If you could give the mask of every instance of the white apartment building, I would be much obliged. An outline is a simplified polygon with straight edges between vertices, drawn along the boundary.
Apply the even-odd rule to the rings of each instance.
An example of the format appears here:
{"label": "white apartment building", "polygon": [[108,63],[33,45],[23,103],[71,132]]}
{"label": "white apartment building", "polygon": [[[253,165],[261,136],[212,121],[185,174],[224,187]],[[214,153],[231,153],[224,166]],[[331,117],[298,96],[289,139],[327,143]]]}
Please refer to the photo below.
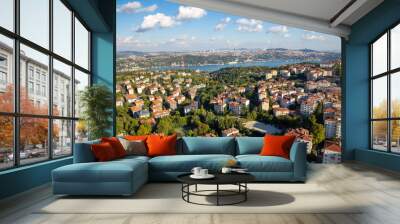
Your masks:
{"label": "white apartment building", "polygon": [[[38,106],[49,107],[49,80],[48,65],[43,64],[33,58],[27,57],[23,51],[21,51],[20,60],[20,83],[21,91],[26,91],[28,98],[34,106]],[[52,97],[53,95],[53,111],[55,115],[63,117],[72,117],[72,86],[71,75],[66,74],[54,68]],[[13,62],[13,49],[10,47],[0,42],[0,94],[7,92],[7,86],[14,85]],[[63,142],[70,142],[71,133],[69,133],[71,122],[64,121],[63,127],[68,126],[67,128],[60,128],[59,138]],[[78,99],[80,98],[76,97],[76,104],[79,105]],[[79,82],[75,80],[75,85],[79,85]],[[78,109],[75,113],[79,113]]]}
{"label": "white apartment building", "polygon": [[341,118],[337,118],[336,127],[336,138],[339,138],[337,139],[341,138]]}
{"label": "white apartment building", "polygon": [[337,120],[333,119],[327,119],[324,121],[325,131],[325,137],[328,138],[335,138],[337,135]]}
{"label": "white apartment building", "polygon": [[265,111],[268,111],[269,109],[269,101],[266,97],[261,103],[261,109]]}
{"label": "white apartment building", "polygon": [[242,111],[242,105],[238,102],[230,102],[229,105],[229,109],[233,114],[237,115],[241,115]]}
{"label": "white apartment building", "polygon": [[226,103],[222,101],[220,102],[216,102],[218,103],[213,104],[213,108],[215,112],[215,113],[219,114],[223,114],[225,111]]}
{"label": "white apartment building", "polygon": [[323,163],[330,164],[336,164],[341,162],[341,150],[340,146],[335,144],[331,144],[323,149]]}
{"label": "white apartment building", "polygon": [[274,116],[276,117],[289,115],[290,112],[289,109],[285,108],[275,108],[273,111]]}
{"label": "white apartment building", "polygon": [[300,105],[300,113],[304,116],[310,116],[314,111],[316,107],[316,105],[315,101],[311,100],[304,100]]}

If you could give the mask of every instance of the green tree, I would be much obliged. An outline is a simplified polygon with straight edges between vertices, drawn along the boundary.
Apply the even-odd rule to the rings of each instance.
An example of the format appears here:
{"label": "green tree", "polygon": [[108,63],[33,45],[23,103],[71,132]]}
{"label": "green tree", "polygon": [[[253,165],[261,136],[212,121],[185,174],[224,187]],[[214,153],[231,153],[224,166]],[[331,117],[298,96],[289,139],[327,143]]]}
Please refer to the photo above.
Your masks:
{"label": "green tree", "polygon": [[162,133],[166,135],[170,135],[170,134],[174,133],[174,126],[172,121],[170,117],[168,117],[160,119],[157,125],[156,132],[158,133]]}
{"label": "green tree", "polygon": [[313,145],[315,145],[315,146],[319,144],[325,140],[325,129],[323,124],[318,123],[316,118],[314,114],[309,117],[310,131],[313,137]]}
{"label": "green tree", "polygon": [[89,139],[95,139],[100,138],[106,136],[110,136],[110,129],[112,126],[112,116],[113,100],[112,93],[106,85],[97,84],[85,88],[85,90],[80,93],[80,107],[83,108],[82,118],[86,123],[88,127],[89,133]]}
{"label": "green tree", "polygon": [[322,123],[324,122],[323,115],[323,103],[322,102],[318,103],[318,104],[313,114],[314,114],[316,118],[318,123]]}
{"label": "green tree", "polygon": [[257,112],[255,110],[251,110],[253,111],[247,113],[246,118],[249,120],[256,120],[257,118]]}
{"label": "green tree", "polygon": [[151,125],[147,124],[142,124],[138,127],[140,128],[138,129],[136,134],[139,135],[146,135],[151,134],[152,130],[152,129]]}

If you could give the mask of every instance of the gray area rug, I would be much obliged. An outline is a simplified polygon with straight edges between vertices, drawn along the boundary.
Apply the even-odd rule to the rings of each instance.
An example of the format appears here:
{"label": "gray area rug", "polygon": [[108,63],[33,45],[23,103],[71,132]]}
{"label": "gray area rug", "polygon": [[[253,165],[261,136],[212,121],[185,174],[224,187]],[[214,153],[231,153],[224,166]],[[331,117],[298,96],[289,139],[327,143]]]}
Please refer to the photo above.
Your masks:
{"label": "gray area rug", "polygon": [[[52,201],[41,206],[35,213],[64,214],[124,214],[129,213],[197,213],[360,213],[360,207],[354,202],[351,203],[344,200],[335,194],[316,184],[293,184],[271,183],[249,184],[248,200],[238,205],[224,206],[207,206],[190,204],[182,200],[181,195],[181,185],[176,183],[151,183],[146,185],[138,192],[134,196],[128,197],[73,197],[69,196],[57,197]],[[190,199],[195,202],[211,204],[215,203],[215,197],[210,196],[206,197],[200,197],[194,196]],[[215,186],[209,185],[201,185],[198,190],[206,190],[215,189]],[[240,198],[232,197],[226,197],[221,202],[228,203]],[[231,189],[235,186],[224,186],[224,189]]]}

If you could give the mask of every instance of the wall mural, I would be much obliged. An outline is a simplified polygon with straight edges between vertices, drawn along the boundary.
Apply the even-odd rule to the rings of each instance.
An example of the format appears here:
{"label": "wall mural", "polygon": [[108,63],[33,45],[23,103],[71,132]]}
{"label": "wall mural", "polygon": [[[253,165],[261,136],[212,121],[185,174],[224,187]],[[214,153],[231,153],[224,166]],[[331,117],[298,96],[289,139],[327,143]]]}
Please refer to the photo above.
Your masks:
{"label": "wall mural", "polygon": [[181,136],[263,136],[267,134],[294,134],[300,140],[308,143],[309,160],[317,162],[336,163],[341,161],[341,67],[340,38],[332,36],[238,16],[225,14],[163,1],[127,1],[119,0],[117,10],[117,104],[117,134],[122,135],[141,135],[153,133],[168,134],[176,133]]}

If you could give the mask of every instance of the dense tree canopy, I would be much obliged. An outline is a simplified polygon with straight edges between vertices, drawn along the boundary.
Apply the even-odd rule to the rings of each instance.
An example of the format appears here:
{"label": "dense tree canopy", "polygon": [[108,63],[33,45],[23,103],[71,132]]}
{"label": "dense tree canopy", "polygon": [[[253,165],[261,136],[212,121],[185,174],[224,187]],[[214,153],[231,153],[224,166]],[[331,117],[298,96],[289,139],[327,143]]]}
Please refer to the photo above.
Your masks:
{"label": "dense tree canopy", "polygon": [[[48,119],[43,118],[21,117],[20,120],[20,147],[23,149],[27,145],[31,145],[46,144],[48,140],[48,133],[49,129],[48,124]],[[12,149],[13,145],[13,117],[9,116],[0,116],[0,148],[8,148]],[[23,113],[36,114],[48,114],[48,107],[44,104],[36,105],[30,100],[25,88],[21,87],[20,90],[20,104],[21,110],[23,107]],[[13,112],[14,102],[13,97],[14,91],[12,86],[8,86],[6,92],[0,95],[0,103],[1,111],[8,112]],[[59,134],[59,128],[55,123],[53,126],[53,138],[57,138]],[[56,115],[58,112],[55,108]]]}

